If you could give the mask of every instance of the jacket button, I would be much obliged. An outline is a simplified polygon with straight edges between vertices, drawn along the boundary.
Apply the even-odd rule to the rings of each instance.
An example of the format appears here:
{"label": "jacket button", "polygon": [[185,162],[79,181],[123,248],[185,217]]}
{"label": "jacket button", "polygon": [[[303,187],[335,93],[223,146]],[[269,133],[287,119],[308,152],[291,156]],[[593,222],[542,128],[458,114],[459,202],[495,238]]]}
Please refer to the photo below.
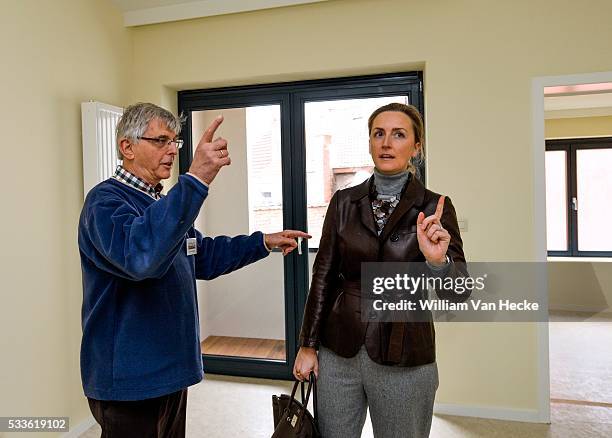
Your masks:
{"label": "jacket button", "polygon": [[393,234],[390,236],[390,240],[393,242],[397,242],[399,239],[399,235],[397,234]]}

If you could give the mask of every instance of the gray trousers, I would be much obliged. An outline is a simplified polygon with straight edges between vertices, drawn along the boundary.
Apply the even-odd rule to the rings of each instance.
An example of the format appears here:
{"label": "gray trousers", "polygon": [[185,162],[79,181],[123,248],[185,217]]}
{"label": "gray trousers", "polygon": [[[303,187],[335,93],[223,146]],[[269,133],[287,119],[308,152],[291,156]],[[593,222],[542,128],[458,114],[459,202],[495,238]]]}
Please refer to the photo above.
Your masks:
{"label": "gray trousers", "polygon": [[435,393],[438,387],[438,372],[436,363],[413,367],[396,367],[377,364],[370,359],[363,345],[357,355],[352,358],[344,358],[322,346],[319,351],[318,406],[319,423],[323,438],[360,438],[366,418],[366,409],[369,408],[375,438],[424,438],[429,436],[431,426]]}

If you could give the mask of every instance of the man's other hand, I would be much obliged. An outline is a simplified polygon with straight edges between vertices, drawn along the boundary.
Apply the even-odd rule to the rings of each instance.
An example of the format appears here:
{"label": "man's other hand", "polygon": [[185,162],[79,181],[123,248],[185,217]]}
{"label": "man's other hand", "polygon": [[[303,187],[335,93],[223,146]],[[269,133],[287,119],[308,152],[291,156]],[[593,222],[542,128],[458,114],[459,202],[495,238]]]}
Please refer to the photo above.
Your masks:
{"label": "man's other hand", "polygon": [[269,234],[265,234],[264,237],[266,246],[271,250],[275,248],[280,248],[284,256],[285,256],[294,250],[297,246],[296,238],[301,238],[310,239],[312,236],[304,232],[296,230],[285,230],[281,232]]}

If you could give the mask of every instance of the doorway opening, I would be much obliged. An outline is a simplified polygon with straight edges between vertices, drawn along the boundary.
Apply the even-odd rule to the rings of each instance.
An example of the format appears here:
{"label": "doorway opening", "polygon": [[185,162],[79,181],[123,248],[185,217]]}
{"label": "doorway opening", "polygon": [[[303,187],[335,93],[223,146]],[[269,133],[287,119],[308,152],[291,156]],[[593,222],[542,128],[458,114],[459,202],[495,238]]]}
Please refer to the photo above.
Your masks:
{"label": "doorway opening", "polygon": [[[535,243],[541,258],[547,260],[548,280],[549,324],[541,325],[540,348],[541,372],[540,411],[549,413],[549,420],[555,423],[583,423],[595,418],[600,422],[612,422],[612,283],[612,239],[608,229],[612,190],[612,174],[609,170],[612,163],[612,72],[586,75],[540,78],[534,81],[536,169],[536,225],[544,237]],[[601,221],[606,223],[603,234],[596,231],[602,228]]]}

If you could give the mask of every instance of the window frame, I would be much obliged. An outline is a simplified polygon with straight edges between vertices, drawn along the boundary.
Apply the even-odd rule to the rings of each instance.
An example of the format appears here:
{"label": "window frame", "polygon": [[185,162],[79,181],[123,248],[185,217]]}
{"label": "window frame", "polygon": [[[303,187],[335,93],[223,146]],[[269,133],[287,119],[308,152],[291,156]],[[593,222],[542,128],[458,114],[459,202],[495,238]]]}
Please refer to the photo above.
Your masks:
{"label": "window frame", "polygon": [[[281,147],[283,182],[283,199],[295,199],[296,204],[306,201],[306,150],[304,126],[304,107],[307,102],[390,96],[405,94],[409,96],[409,103],[419,109],[426,127],[423,90],[423,71],[412,71],[362,76],[346,77],[266,84],[178,91],[178,105],[179,113],[187,117],[181,130],[190,134],[183,136],[184,143],[179,152],[179,167],[180,175],[186,173],[192,160],[194,145],[191,136],[191,113],[195,111],[277,104],[281,106]],[[284,228],[307,229],[307,213],[298,207],[293,207],[284,215]],[[419,167],[417,176],[426,187],[426,157]],[[294,187],[292,191],[288,189],[286,179],[290,180]],[[309,253],[316,253],[319,248],[309,248]]]}
{"label": "window frame", "polygon": [[588,138],[551,139],[545,141],[545,151],[566,151],[566,178],[567,196],[566,200],[567,204],[567,233],[568,249],[565,251],[552,251],[547,249],[547,255],[550,257],[570,257],[574,258],[589,257],[595,257],[608,258],[612,257],[612,250],[608,251],[579,251],[578,246],[579,239],[578,232],[578,212],[573,207],[572,199],[576,198],[580,207],[580,202],[577,195],[577,174],[576,159],[578,150],[601,149],[612,149],[612,137],[594,137]]}
{"label": "window frame", "polygon": [[[283,209],[283,228],[307,230],[306,153],[304,125],[304,104],[309,101],[388,96],[403,94],[409,95],[409,102],[419,109],[424,119],[423,75],[422,71],[415,71],[362,76],[280,83],[178,91],[178,113],[186,117],[182,127],[184,145],[179,151],[179,174],[187,173],[192,160],[194,147],[192,134],[192,112],[205,110],[279,104],[281,108],[281,145]],[[205,355],[206,371],[213,373],[255,377],[287,379],[292,378],[292,368],[297,352],[297,342],[306,300],[309,274],[308,257],[289,256],[285,259],[284,270],[286,359],[283,363],[260,359]],[[425,163],[419,168],[421,180],[425,183]]]}

